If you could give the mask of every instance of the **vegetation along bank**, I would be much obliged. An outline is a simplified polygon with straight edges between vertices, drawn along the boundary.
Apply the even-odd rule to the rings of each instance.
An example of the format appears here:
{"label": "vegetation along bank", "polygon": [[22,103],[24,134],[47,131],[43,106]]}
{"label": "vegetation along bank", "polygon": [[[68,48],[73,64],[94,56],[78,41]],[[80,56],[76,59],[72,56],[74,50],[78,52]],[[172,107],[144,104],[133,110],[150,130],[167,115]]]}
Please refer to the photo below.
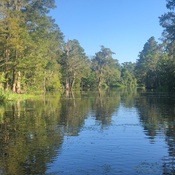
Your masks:
{"label": "vegetation along bank", "polygon": [[107,48],[102,45],[98,52],[89,58],[77,39],[65,41],[63,32],[61,32],[59,27],[49,15],[49,11],[55,7],[55,0],[49,0],[39,1],[33,0],[11,1],[1,0],[0,5],[0,17],[1,21],[0,30],[0,85],[1,91],[0,96],[3,100],[4,91],[20,94],[25,94],[29,92],[57,90],[59,91],[68,90],[82,90],[112,87],[124,87],[128,86],[132,87],[141,86],[153,89],[161,89],[174,90],[175,86],[175,26],[174,28],[175,15],[174,11],[175,5],[175,0],[167,0],[167,6],[168,12],[159,17],[160,24],[163,28],[162,38],[162,42],[158,43],[152,35],[143,46],[143,50],[139,54],[138,60],[134,63],[130,62],[126,62],[119,64],[118,60],[113,58],[113,53],[110,48]]}

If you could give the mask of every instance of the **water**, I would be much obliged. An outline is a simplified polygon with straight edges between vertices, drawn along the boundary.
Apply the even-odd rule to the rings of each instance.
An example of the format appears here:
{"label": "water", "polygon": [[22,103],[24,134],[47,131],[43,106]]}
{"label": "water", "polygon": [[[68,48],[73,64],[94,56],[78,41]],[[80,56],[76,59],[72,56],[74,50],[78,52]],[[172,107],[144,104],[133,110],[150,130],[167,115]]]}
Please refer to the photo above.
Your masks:
{"label": "water", "polygon": [[144,175],[153,174],[157,175],[164,174],[175,174],[175,95],[172,93],[162,93],[120,90],[105,92],[84,92],[61,96],[57,94],[50,94],[38,100],[30,100],[23,102],[9,102],[0,106],[0,174],[5,175],[94,175],[98,174],[103,175]]}

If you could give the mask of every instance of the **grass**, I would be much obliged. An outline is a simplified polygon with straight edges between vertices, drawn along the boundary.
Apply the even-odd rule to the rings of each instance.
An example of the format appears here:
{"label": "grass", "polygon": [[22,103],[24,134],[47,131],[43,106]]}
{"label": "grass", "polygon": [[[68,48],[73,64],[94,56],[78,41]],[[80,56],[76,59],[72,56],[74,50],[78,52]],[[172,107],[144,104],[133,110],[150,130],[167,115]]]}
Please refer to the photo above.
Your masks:
{"label": "grass", "polygon": [[0,90],[0,102],[9,101],[23,100],[30,99],[35,99],[39,97],[41,97],[41,93],[40,96],[38,93],[37,95],[33,94],[18,94],[14,93],[11,91],[5,91],[1,89]]}

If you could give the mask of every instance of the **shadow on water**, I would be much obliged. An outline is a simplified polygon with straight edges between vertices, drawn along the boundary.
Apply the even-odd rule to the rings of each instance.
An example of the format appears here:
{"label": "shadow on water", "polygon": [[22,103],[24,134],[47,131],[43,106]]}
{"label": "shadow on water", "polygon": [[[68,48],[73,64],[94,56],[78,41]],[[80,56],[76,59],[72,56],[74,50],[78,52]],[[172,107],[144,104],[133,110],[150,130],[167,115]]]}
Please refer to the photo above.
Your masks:
{"label": "shadow on water", "polygon": [[152,92],[146,93],[141,93],[139,99],[136,104],[136,108],[138,109],[139,113],[139,117],[143,127],[146,135],[147,135],[150,140],[150,141],[153,145],[156,139],[160,135],[164,137],[165,138],[165,142],[167,145],[168,151],[168,155],[162,158],[162,164],[163,174],[175,174],[175,95],[174,93]]}
{"label": "shadow on water", "polygon": [[15,174],[21,175],[28,174],[45,174],[50,167],[49,166],[61,153],[65,137],[66,136],[74,136],[78,137],[89,116],[91,116],[102,129],[112,125],[112,116],[117,113],[121,105],[126,109],[135,109],[137,110],[140,123],[143,128],[144,133],[150,141],[151,144],[154,144],[156,139],[160,134],[164,137],[168,150],[168,155],[162,158],[162,174],[175,174],[175,108],[175,98],[174,94],[158,93],[149,93],[138,91],[135,89],[120,89],[118,90],[91,92],[77,92],[61,95],[55,93],[46,95],[44,99],[21,101],[1,104],[0,109],[0,174],[14,175]]}
{"label": "shadow on water", "polygon": [[20,102],[8,104],[3,107],[3,112],[1,112],[0,135],[0,151],[1,155],[0,162],[1,171],[7,174],[16,174],[20,175],[25,174],[44,174],[47,168],[46,163],[53,161],[53,158],[58,154],[58,150],[61,145],[63,137],[57,128],[55,128],[55,123],[58,123],[59,118],[56,114],[60,111],[60,106],[54,106],[54,103],[46,102],[42,101],[32,101]]}

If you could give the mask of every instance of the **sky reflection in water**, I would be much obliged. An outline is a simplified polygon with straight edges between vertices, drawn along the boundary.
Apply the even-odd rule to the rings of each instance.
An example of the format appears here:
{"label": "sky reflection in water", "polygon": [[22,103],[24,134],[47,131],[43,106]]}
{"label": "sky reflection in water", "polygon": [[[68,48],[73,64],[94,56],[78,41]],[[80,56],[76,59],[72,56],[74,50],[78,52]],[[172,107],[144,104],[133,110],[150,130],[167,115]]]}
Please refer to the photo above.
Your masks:
{"label": "sky reflection in water", "polygon": [[174,152],[175,138],[174,120],[175,112],[173,94],[139,92],[135,90],[131,91],[120,90],[120,91],[84,93],[77,93],[68,97],[61,96],[49,95],[44,100],[20,102],[16,104],[7,104],[1,107],[1,121],[0,125],[1,133],[0,138],[1,142],[0,147],[1,156],[0,161],[0,171],[5,174],[49,174],[63,174],[67,175],[72,174],[137,174],[174,174],[174,160],[175,150]]}

